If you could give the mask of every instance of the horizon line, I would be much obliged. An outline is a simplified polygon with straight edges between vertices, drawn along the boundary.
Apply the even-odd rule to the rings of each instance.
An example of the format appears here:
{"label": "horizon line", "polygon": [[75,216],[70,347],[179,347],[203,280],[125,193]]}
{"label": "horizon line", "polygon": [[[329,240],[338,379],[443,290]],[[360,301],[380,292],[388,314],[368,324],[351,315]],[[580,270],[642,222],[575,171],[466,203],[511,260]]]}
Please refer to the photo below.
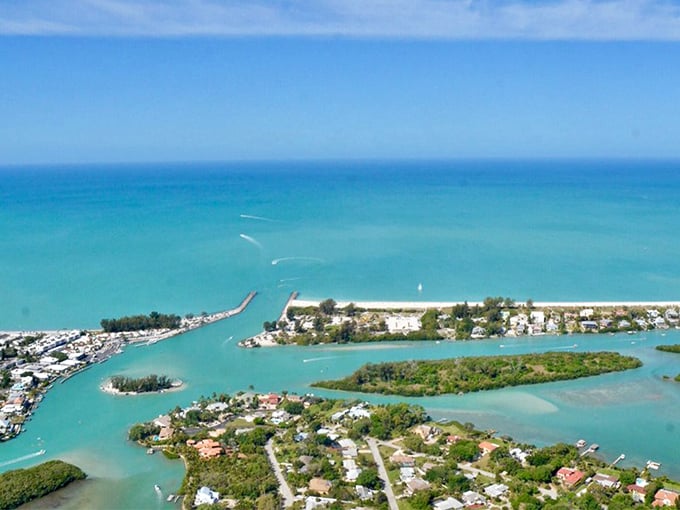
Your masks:
{"label": "horizon line", "polygon": [[416,163],[423,162],[436,163],[489,161],[506,162],[540,162],[561,161],[602,162],[606,161],[625,162],[666,162],[671,163],[680,162],[680,156],[465,156],[463,157],[339,157],[317,158],[298,157],[284,158],[253,158],[174,160],[133,160],[111,161],[66,161],[44,162],[6,163],[0,162],[0,169],[56,167],[74,167],[93,166],[102,167],[125,166],[192,165],[237,164],[258,164],[297,163],[301,164],[340,163],[405,163],[409,162]]}

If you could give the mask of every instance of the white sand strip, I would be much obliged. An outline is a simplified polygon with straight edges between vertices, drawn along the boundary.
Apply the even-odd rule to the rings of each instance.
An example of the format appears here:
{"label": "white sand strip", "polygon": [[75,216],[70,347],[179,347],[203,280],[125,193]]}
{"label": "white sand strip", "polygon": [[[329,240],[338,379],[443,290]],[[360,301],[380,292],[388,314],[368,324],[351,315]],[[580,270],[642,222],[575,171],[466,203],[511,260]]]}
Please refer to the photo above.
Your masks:
{"label": "white sand strip", "polygon": [[[676,307],[680,306],[680,301],[589,301],[578,302],[575,301],[571,302],[533,302],[535,308],[557,307],[568,308],[594,308],[635,307],[642,308],[665,307]],[[352,301],[356,307],[367,309],[404,309],[423,310],[433,308],[446,308],[465,303],[461,301],[439,302],[398,301]],[[318,306],[321,300],[306,300],[296,299],[289,305],[296,307]],[[351,301],[337,301],[337,307],[341,308],[347,306]],[[471,306],[482,305],[482,302],[467,302]],[[517,302],[518,307],[524,304],[521,302]]]}

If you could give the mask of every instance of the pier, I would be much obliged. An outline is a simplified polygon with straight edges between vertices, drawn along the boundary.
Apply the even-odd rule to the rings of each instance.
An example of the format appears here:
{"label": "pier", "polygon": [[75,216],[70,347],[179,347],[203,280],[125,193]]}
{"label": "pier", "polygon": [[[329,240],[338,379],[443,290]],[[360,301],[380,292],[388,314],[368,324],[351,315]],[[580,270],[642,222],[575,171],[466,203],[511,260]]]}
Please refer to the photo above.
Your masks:
{"label": "pier", "polygon": [[286,303],[283,308],[279,318],[279,322],[285,320],[286,318],[287,311],[288,309],[291,305],[297,298],[299,294],[298,291],[293,291],[290,295]]}

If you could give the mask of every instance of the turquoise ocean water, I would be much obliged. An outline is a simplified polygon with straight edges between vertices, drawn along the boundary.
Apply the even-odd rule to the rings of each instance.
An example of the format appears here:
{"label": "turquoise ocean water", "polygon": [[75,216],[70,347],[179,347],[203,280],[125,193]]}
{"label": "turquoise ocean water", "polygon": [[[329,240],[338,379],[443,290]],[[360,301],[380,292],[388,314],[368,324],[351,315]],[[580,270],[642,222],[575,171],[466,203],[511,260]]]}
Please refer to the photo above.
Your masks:
{"label": "turquoise ocean water", "polygon": [[[655,343],[680,343],[680,332],[506,340],[465,343],[435,343],[241,350],[235,342],[260,330],[263,321],[276,318],[290,291],[298,289],[303,297],[363,300],[477,300],[489,295],[511,296],[519,300],[680,300],[679,223],[680,162],[554,161],[472,161],[464,162],[388,162],[177,164],[0,169],[0,330],[96,327],[101,318],[154,310],[181,313],[233,308],[251,289],[260,293],[245,314],[153,346],[128,348],[125,353],[54,387],[19,438],[0,445],[0,470],[31,465],[36,459],[12,462],[44,447],[45,457],[72,460],[90,473],[91,479],[70,492],[61,503],[64,508],[164,508],[152,487],[157,482],[166,493],[179,487],[183,465],[150,455],[125,441],[127,427],[214,391],[234,392],[252,385],[259,391],[309,391],[308,384],[316,379],[340,376],[369,361],[567,349],[613,349],[642,358],[646,366],[632,372],[557,384],[419,400],[434,416],[460,419],[530,442],[574,441],[581,437],[600,444],[605,459],[627,453],[626,462],[640,466],[649,458],[663,462],[662,472],[680,478],[680,388],[661,377],[680,373],[680,360],[653,350]],[[154,371],[185,379],[187,388],[177,393],[129,398],[107,396],[98,391],[99,382],[114,373],[145,374]]]}

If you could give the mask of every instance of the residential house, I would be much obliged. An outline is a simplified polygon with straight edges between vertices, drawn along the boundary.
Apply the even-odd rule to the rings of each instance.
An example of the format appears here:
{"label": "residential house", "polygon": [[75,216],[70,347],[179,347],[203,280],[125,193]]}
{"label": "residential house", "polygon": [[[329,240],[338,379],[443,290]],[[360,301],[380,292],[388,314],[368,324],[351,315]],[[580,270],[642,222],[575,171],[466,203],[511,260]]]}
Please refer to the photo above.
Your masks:
{"label": "residential house", "polygon": [[463,503],[452,497],[448,497],[447,499],[438,501],[433,504],[433,510],[462,510],[465,506]]}
{"label": "residential house", "polygon": [[680,496],[677,492],[665,489],[661,489],[656,492],[654,501],[651,506],[658,507],[674,507],[677,501]]}
{"label": "residential house", "polygon": [[566,486],[572,487],[576,485],[584,478],[585,475],[586,474],[576,469],[566,467],[562,467],[557,471],[556,475],[559,480]]}
{"label": "residential house", "polygon": [[499,445],[486,441],[481,441],[478,446],[481,451],[482,451],[482,455],[484,455],[489,454],[495,450],[499,447]]}
{"label": "residential house", "polygon": [[593,476],[593,481],[597,483],[601,486],[605,488],[618,488],[620,485],[618,478],[619,477],[598,473]]}
{"label": "residential house", "polygon": [[326,496],[329,492],[332,486],[331,482],[322,478],[316,477],[311,479],[308,485],[309,490]]}
{"label": "residential house", "polygon": [[472,491],[467,491],[462,494],[462,500],[465,506],[480,505],[486,505],[486,498],[480,494],[476,492]]}
{"label": "residential house", "polygon": [[642,486],[635,484],[631,484],[626,487],[633,500],[638,503],[641,503],[645,501],[646,493],[646,488]]}
{"label": "residential house", "polygon": [[484,488],[484,493],[488,496],[492,498],[499,498],[509,490],[509,487],[503,484],[493,484]]}
{"label": "residential house", "polygon": [[219,493],[210,489],[210,488],[206,486],[202,486],[196,493],[194,502],[194,506],[199,506],[205,504],[211,505],[217,503],[219,500]]}
{"label": "residential house", "polygon": [[389,459],[389,461],[401,467],[411,467],[415,466],[415,461],[413,457],[406,455],[394,453]]}
{"label": "residential house", "polygon": [[406,482],[406,492],[410,494],[414,494],[415,492],[429,489],[430,483],[420,478],[414,478]]}

